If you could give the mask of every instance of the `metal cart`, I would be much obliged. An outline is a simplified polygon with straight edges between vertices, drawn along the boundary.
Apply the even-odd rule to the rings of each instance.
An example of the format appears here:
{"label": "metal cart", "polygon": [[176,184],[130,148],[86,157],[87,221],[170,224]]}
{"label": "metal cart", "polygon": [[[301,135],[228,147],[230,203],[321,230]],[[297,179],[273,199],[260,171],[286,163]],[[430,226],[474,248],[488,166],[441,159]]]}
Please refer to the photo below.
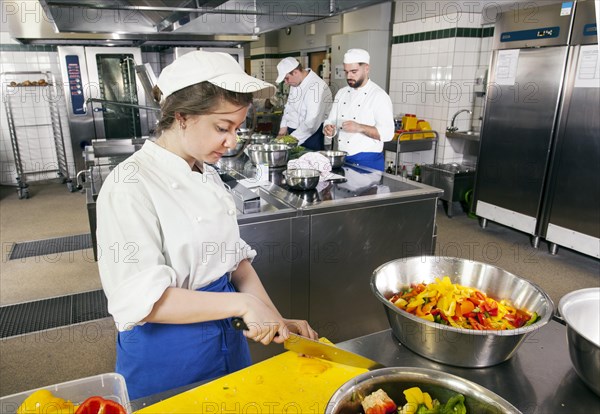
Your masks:
{"label": "metal cart", "polygon": [[[60,97],[58,87],[54,75],[48,71],[20,71],[16,72],[4,72],[0,74],[2,81],[4,101],[10,138],[16,167],[18,192],[19,199],[29,198],[29,192],[27,180],[27,175],[56,172],[58,176],[71,192],[76,191],[69,172],[62,127],[58,105]],[[56,158],[56,169],[25,170],[22,156],[25,154],[24,147],[25,141],[28,145],[30,154],[36,143],[29,137],[28,130],[36,129],[40,132],[40,128],[47,128],[51,130]],[[36,149],[41,153],[42,142],[38,140]]]}
{"label": "metal cart", "polygon": [[[389,141],[384,143],[384,150],[392,152],[395,152],[395,175],[398,175],[399,171],[399,159],[400,153],[422,151],[430,150],[433,148],[434,153],[433,156],[434,164],[437,157],[437,144],[439,140],[439,135],[437,131],[429,130],[423,131],[406,131],[399,134],[394,141]],[[433,134],[434,138],[428,138],[403,140],[402,137],[407,136],[411,137],[419,134]]]}

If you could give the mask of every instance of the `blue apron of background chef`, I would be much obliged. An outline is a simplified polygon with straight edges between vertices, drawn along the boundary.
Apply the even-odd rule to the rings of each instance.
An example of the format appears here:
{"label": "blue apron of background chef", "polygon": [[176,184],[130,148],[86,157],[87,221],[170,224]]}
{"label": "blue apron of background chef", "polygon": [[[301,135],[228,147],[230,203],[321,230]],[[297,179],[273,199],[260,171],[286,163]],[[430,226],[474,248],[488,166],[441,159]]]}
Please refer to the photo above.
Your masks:
{"label": "blue apron of background chef", "polygon": [[380,171],[384,171],[385,163],[385,158],[383,152],[376,153],[374,152],[362,152],[351,156],[347,156],[345,160],[346,162],[354,164],[361,166],[365,166]]}
{"label": "blue apron of background chef", "polygon": [[[246,339],[241,331],[236,330],[232,327],[230,319],[188,324],[170,324],[148,323],[135,327],[129,331],[119,332],[117,342],[116,371],[125,377],[129,396],[132,400],[196,382],[222,376],[251,365],[250,353]],[[227,274],[208,285],[197,290],[215,292],[235,292]]]}
{"label": "blue apron of background chef", "polygon": [[[324,135],[322,131],[323,127],[322,123],[319,128],[305,141],[300,145],[308,149],[316,151],[324,150]],[[296,130],[296,128],[292,128],[288,127],[287,130],[289,135]]]}

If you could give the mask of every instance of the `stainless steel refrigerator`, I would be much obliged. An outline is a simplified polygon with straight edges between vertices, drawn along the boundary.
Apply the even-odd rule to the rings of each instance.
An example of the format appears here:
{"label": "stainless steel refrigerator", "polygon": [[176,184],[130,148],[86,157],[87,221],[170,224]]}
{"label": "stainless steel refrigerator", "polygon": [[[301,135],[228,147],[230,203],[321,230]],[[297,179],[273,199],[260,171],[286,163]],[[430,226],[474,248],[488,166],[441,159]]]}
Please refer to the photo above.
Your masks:
{"label": "stainless steel refrigerator", "polygon": [[573,249],[600,259],[600,87],[598,43],[594,4],[593,0],[577,3],[570,44],[568,65],[561,108],[559,115],[550,165],[547,189],[544,197],[540,235],[549,242],[551,252],[555,254],[558,245]]}
{"label": "stainless steel refrigerator", "polygon": [[[551,194],[561,194],[556,189],[571,185],[564,180],[569,179],[554,172],[558,165],[572,169],[594,167],[563,159],[562,150],[572,146],[568,133],[561,138],[560,130],[572,132],[574,128],[589,131],[588,143],[583,142],[585,153],[597,151],[598,139],[597,116],[579,117],[580,127],[573,126],[576,117],[569,121],[569,113],[575,113],[581,95],[587,99],[587,110],[599,112],[597,79],[594,74],[588,83],[592,92],[572,93],[577,60],[582,45],[571,45],[575,38],[572,29],[581,25],[586,27],[587,33],[595,32],[593,1],[559,3],[525,10],[517,8],[499,15],[495,29],[494,45],[482,129],[474,199],[475,212],[484,228],[489,220],[517,229],[531,235],[533,247],[537,247],[541,238],[548,235],[546,223],[551,212],[562,215],[558,209],[550,206]],[[587,182],[592,197],[597,179]],[[567,244],[555,242],[590,254],[571,243]],[[574,211],[569,213],[574,218],[581,214]],[[596,250],[598,249],[598,236],[596,232]],[[577,210],[589,207],[577,205]],[[567,142],[559,147],[560,141]]]}

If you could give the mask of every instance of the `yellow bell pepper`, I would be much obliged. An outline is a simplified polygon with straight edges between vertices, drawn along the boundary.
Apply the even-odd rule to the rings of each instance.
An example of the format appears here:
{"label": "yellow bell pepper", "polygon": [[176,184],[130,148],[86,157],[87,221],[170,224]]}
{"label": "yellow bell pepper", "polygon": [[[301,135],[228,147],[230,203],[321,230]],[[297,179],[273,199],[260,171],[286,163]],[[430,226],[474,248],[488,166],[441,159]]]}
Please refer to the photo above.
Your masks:
{"label": "yellow bell pepper", "polygon": [[76,407],[72,402],[55,396],[49,390],[38,390],[33,393],[23,401],[17,410],[16,414],[74,414]]}
{"label": "yellow bell pepper", "polygon": [[423,393],[419,387],[413,387],[403,391],[404,394],[407,401],[407,405],[405,407],[407,414],[411,414],[417,411],[418,407],[423,404],[429,409],[433,409],[433,404],[431,396],[427,393]]}

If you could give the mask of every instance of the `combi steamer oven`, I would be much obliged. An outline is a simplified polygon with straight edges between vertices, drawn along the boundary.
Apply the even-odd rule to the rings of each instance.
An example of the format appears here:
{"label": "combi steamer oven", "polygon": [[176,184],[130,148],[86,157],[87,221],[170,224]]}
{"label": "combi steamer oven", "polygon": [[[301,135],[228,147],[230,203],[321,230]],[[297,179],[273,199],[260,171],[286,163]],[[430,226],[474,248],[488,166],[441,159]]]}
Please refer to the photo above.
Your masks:
{"label": "combi steamer oven", "polygon": [[142,57],[140,48],[120,47],[101,47],[59,46],[58,51],[66,101],[67,112],[76,171],[84,170],[83,150],[97,139],[103,140],[140,138],[148,135],[147,111],[138,107],[146,104],[145,89],[136,75],[136,65],[142,65]]}

